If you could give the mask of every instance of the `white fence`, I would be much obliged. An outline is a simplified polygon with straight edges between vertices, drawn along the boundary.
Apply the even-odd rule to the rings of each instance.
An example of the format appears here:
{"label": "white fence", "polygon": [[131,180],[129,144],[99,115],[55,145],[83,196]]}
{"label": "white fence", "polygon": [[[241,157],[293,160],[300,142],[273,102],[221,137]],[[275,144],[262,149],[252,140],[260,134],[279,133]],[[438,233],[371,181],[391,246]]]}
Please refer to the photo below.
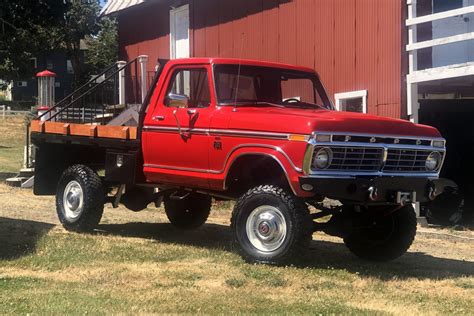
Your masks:
{"label": "white fence", "polygon": [[4,121],[7,117],[11,117],[19,115],[25,115],[31,112],[29,111],[23,111],[11,110],[11,107],[3,105],[0,105],[0,116]]}

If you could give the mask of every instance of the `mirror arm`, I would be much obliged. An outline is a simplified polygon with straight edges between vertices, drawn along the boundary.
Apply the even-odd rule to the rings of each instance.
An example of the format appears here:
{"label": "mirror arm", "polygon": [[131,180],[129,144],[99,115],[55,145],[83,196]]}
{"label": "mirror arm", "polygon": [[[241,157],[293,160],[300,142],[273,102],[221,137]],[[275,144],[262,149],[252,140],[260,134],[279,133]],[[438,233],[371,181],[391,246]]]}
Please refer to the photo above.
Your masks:
{"label": "mirror arm", "polygon": [[177,116],[177,113],[178,109],[175,109],[173,112],[173,116],[174,116],[177,124],[178,130],[178,132],[183,138],[184,134],[182,131],[179,119]]}

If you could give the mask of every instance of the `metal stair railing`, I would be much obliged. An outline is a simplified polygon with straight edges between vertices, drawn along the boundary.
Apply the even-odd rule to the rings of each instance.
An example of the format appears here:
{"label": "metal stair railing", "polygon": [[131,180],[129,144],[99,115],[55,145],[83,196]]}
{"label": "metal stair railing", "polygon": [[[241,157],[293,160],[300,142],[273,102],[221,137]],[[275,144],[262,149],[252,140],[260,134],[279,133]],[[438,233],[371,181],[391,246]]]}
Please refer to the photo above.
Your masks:
{"label": "metal stair railing", "polygon": [[[46,112],[36,119],[48,118],[45,121],[56,121],[72,123],[99,123],[104,124],[110,119],[117,115],[117,110],[123,111],[127,104],[118,105],[119,96],[118,85],[122,71],[130,74],[133,66],[136,74],[138,73],[138,68],[137,57],[122,66],[115,64],[109,67],[67,96]],[[124,103],[136,103],[139,99],[139,82],[136,80],[130,80],[129,82],[125,81],[125,91],[129,90],[128,98]]]}

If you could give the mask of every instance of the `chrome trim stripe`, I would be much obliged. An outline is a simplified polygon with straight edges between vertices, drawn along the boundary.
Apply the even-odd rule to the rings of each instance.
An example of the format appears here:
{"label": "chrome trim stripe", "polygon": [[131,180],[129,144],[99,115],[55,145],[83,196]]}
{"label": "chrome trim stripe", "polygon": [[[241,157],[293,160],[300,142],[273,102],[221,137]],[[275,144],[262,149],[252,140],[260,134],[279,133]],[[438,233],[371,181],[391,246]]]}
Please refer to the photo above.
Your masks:
{"label": "chrome trim stripe", "polygon": [[[153,132],[177,133],[179,133],[179,129],[176,127],[169,127],[149,126],[145,126],[144,125],[143,130]],[[209,131],[208,129],[194,128],[191,129],[187,128],[182,128],[181,131],[184,132],[192,132],[195,134],[209,135]]]}
{"label": "chrome trim stripe", "polygon": [[[189,133],[199,134],[211,136],[224,136],[235,137],[258,138],[275,139],[286,140],[290,140],[290,136],[294,134],[284,133],[264,132],[260,131],[248,130],[218,129],[186,128],[182,128],[182,132]],[[178,133],[179,129],[176,127],[147,126],[146,126],[144,126],[143,131],[158,132]],[[304,135],[307,141],[310,139],[311,135],[297,134],[300,135]]]}
{"label": "chrome trim stripe", "polygon": [[220,136],[232,136],[239,137],[237,136],[246,137],[260,137],[276,139],[284,139],[288,140],[290,135],[291,134],[283,133],[262,132],[258,131],[240,130],[222,129],[210,129],[209,131],[210,135],[215,136],[213,135]]}
{"label": "chrome trim stripe", "polygon": [[[164,165],[146,164],[143,166],[153,168],[159,168],[172,170],[196,172],[203,173],[220,174],[224,172],[229,161],[230,157],[233,153],[239,149],[247,147],[252,148],[265,148],[274,150],[278,152],[284,156],[288,161],[294,170],[300,173],[302,172],[302,169],[296,166],[287,154],[279,147],[270,145],[260,144],[242,144],[233,148],[227,155],[225,159],[224,166],[219,170],[203,169],[199,169],[180,167],[168,166]],[[267,153],[261,153],[257,152],[253,154],[259,154],[272,155]]]}
{"label": "chrome trim stripe", "polygon": [[207,173],[218,174],[221,173],[215,170],[190,168],[182,167],[178,167],[162,165],[152,164],[144,164],[144,167],[153,168],[166,169],[170,170],[183,171],[187,171],[201,173]]}

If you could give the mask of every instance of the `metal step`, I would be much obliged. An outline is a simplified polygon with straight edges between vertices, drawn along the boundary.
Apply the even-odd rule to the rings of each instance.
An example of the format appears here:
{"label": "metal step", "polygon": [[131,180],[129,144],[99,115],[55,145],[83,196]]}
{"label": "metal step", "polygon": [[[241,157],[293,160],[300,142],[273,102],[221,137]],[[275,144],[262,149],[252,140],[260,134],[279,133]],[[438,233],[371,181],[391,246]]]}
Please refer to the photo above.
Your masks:
{"label": "metal step", "polygon": [[16,187],[20,188],[23,182],[27,180],[27,178],[15,177],[11,178],[6,179],[6,184],[11,187]]}
{"label": "metal step", "polygon": [[34,184],[34,176],[28,177],[24,177],[19,176],[15,177],[6,179],[6,184],[11,187],[24,188],[32,188]]}
{"label": "metal step", "polygon": [[33,176],[34,176],[34,168],[24,168],[22,169],[21,169],[19,174],[18,177],[24,177],[29,178]]}

